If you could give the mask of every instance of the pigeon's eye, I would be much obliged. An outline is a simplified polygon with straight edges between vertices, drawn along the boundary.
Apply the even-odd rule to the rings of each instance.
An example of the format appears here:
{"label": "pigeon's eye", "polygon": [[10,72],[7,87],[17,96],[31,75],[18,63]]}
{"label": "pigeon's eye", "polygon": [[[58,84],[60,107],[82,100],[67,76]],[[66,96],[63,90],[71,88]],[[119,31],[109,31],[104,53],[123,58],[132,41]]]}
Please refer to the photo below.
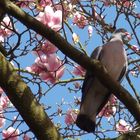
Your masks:
{"label": "pigeon's eye", "polygon": [[124,33],[123,33],[122,37],[123,41],[127,43],[128,42],[132,39],[131,34],[127,32],[126,32]]}
{"label": "pigeon's eye", "polygon": [[130,41],[132,38],[130,33],[129,32],[125,32],[125,36],[126,40]]}

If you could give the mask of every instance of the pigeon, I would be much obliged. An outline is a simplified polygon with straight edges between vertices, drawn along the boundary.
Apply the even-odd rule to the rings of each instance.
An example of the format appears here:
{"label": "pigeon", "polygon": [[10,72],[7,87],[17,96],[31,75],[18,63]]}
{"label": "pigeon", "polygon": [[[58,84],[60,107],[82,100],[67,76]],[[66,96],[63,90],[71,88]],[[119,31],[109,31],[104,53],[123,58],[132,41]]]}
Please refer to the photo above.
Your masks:
{"label": "pigeon", "polygon": [[[82,88],[82,95],[80,109],[79,113],[76,120],[76,125],[81,129],[88,132],[89,133],[93,133],[95,132],[96,122],[96,117],[100,111],[101,111],[108,101],[112,93],[107,89],[91,71],[87,71],[85,77]],[[127,69],[127,55],[124,46],[124,44],[129,42],[131,40],[131,36],[125,29],[121,28],[114,32],[108,42],[103,45],[98,47],[93,51],[91,55],[91,59],[96,59],[100,61],[105,67],[112,78],[117,81],[121,83],[122,80],[126,73]]]}

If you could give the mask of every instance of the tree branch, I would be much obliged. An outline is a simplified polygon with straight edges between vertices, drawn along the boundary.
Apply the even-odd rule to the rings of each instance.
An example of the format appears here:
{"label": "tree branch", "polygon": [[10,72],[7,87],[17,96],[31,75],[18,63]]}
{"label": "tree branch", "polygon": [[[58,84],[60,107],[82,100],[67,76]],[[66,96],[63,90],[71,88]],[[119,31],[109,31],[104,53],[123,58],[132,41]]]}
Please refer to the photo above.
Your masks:
{"label": "tree branch", "polygon": [[43,107],[39,104],[32,93],[30,89],[21,78],[14,69],[12,65],[8,62],[2,54],[1,52],[0,54],[0,78],[1,76],[0,85],[5,91],[11,101],[17,109],[23,118],[26,123],[27,123],[31,130],[39,140],[62,140],[62,138],[61,138],[53,124],[45,112]]}
{"label": "tree branch", "polygon": [[112,79],[105,68],[100,62],[96,60],[92,60],[87,56],[82,53],[76,49],[70,44],[62,37],[57,33],[51,29],[47,27],[23,11],[18,7],[14,4],[8,0],[2,0],[4,1],[0,1],[0,7],[4,10],[9,14],[16,18],[29,28],[33,30],[43,36],[47,39],[52,43],[58,47],[61,52],[62,52],[74,61],[76,62],[86,69],[92,71],[93,74],[97,76],[102,83],[117,97],[120,99],[129,110],[134,117],[140,125],[140,107],[136,100],[132,97],[130,93],[125,89],[116,81]]}
{"label": "tree branch", "polygon": [[140,129],[139,127],[136,131],[130,132],[123,134],[122,134],[119,136],[115,138],[111,138],[101,139],[99,140],[140,140]]}

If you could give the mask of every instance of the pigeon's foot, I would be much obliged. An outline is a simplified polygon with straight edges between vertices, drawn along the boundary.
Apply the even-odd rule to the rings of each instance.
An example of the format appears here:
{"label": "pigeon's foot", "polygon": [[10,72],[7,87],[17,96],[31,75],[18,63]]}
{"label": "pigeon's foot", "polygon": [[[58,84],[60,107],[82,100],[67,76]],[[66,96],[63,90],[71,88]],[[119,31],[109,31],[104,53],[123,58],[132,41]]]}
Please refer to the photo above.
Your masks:
{"label": "pigeon's foot", "polygon": [[95,130],[95,122],[92,121],[87,115],[79,114],[77,117],[76,124],[79,128],[90,133],[90,132],[94,132]]}

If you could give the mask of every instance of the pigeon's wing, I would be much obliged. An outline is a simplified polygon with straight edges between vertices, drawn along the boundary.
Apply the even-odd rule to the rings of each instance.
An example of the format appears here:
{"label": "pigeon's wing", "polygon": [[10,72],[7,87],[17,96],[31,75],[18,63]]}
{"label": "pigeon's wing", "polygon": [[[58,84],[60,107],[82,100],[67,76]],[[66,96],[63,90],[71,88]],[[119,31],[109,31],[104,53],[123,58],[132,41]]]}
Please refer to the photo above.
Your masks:
{"label": "pigeon's wing", "polygon": [[[93,106],[93,102],[92,99],[94,98],[89,96],[91,95],[96,96],[96,94],[94,94],[94,90],[92,93],[88,91],[90,90],[92,86],[95,81],[95,77],[92,72],[88,71],[87,70],[85,77],[85,79],[83,83],[82,90],[82,99],[81,99],[80,112],[77,117],[76,124],[77,126],[83,130],[87,131],[88,132],[94,132],[95,130],[95,126],[96,112],[96,108],[98,108]],[[99,61],[99,57],[100,58],[102,54],[101,55],[102,51],[102,47],[97,47],[93,52],[91,55],[92,60],[93,59],[98,59]],[[91,115],[93,112],[95,115],[93,120],[90,119],[88,115],[89,115],[89,111]],[[87,99],[91,98],[90,99],[90,100]],[[82,112],[81,110],[83,110],[83,111]],[[88,101],[88,105],[87,103]],[[83,107],[84,105],[84,109]],[[95,113],[94,111],[95,109]],[[84,115],[83,112],[84,111]],[[90,103],[92,104],[89,104]]]}
{"label": "pigeon's wing", "polygon": [[[94,79],[94,76],[92,72],[88,71],[87,70],[85,77],[82,88],[82,98],[81,103],[82,103],[85,97],[88,90],[91,86],[92,83]],[[100,59],[102,55],[102,46],[100,46],[96,48],[92,53],[90,57],[93,59],[95,59],[100,60]]]}
{"label": "pigeon's wing", "polygon": [[122,82],[123,78],[124,78],[127,71],[128,66],[127,61],[123,68],[118,79],[119,82]]}
{"label": "pigeon's wing", "polygon": [[[81,102],[80,111],[77,117],[76,123],[79,128],[88,132],[93,132],[95,131],[96,121],[96,117],[97,115],[105,105],[107,102],[111,94],[111,93],[100,81],[92,71],[87,71],[84,82],[83,81],[82,94],[82,98]],[[123,55],[125,55],[125,52],[121,53],[118,55],[120,53],[116,53],[116,51],[119,52],[123,51],[123,47],[121,46],[123,42],[122,37],[122,36],[125,32],[121,30],[122,31],[119,30],[118,32],[114,33],[110,41],[103,45],[103,47],[97,47],[93,52],[91,56],[92,59],[97,59],[103,63],[109,71],[111,71],[112,76],[119,76],[114,78],[120,82],[122,80],[124,75],[127,68],[127,64],[125,65],[124,63],[126,59],[123,58],[127,57]],[[118,61],[121,61],[121,63],[118,63]],[[116,66],[113,70],[114,65]]]}

